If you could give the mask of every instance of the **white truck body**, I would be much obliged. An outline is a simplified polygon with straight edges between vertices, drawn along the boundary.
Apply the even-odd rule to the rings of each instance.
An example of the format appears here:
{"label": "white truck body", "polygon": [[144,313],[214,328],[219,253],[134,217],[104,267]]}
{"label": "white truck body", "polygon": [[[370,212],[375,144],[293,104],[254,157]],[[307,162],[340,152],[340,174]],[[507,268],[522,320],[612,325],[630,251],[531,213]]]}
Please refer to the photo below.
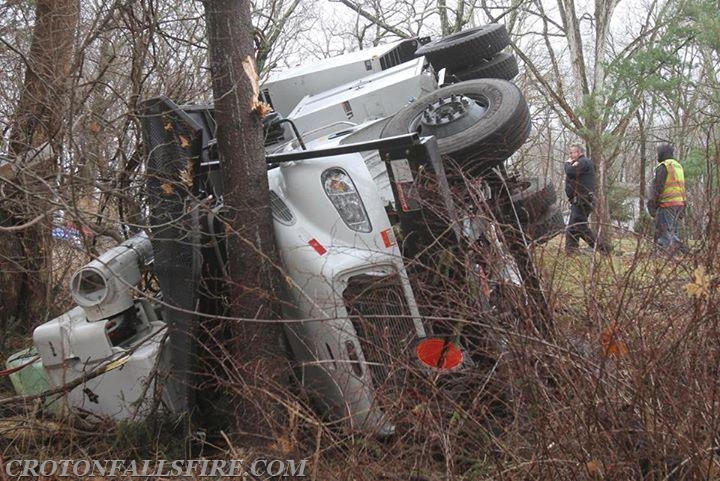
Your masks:
{"label": "white truck body", "polygon": [[[413,343],[426,335],[397,242],[376,185],[360,153],[354,153],[284,163],[268,171],[275,235],[284,271],[289,280],[284,305],[287,336],[304,384],[311,388],[333,418],[349,420],[352,426],[388,435],[394,429],[385,420],[378,394],[389,389],[393,379],[409,364]],[[136,311],[134,334],[120,343],[113,340],[113,331],[127,321],[126,312],[113,312],[113,317],[97,319],[100,305],[78,307],[38,327],[34,332],[33,341],[51,388],[60,387],[115,359],[112,368],[72,389],[65,398],[70,409],[79,414],[118,420],[143,418],[151,408],[156,367],[163,371],[166,365],[161,344],[162,334],[149,335],[161,331],[168,319],[161,319],[158,304],[148,300],[135,300],[130,308]],[[80,272],[102,272],[106,289],[102,297],[110,300],[129,295],[138,277],[124,275],[152,257],[147,237],[141,235],[131,251],[122,245],[84,267]],[[370,227],[369,232],[360,232],[349,227],[321,185],[322,175],[329,169],[340,169],[351,178],[366,212]],[[339,146],[346,135],[321,137],[309,143],[310,148]],[[164,405],[172,408],[176,403],[169,389],[164,392]],[[122,266],[99,260],[103,258],[124,260]],[[137,252],[137,258],[131,259],[127,254]]]}
{"label": "white truck body", "polygon": [[293,109],[287,117],[293,121],[302,134],[333,122],[348,121],[358,123],[391,116],[406,105],[419,97],[436,89],[438,84],[433,76],[426,72],[424,58],[417,58],[388,69],[339,86],[321,93],[305,96]]}
{"label": "white truck body", "polygon": [[286,117],[303,97],[320,93],[334,88],[341,85],[387,69],[411,59],[418,44],[417,39],[407,39],[392,43],[350,53],[309,63],[283,71],[271,74],[268,80],[263,84],[262,91],[266,98],[276,111]]}
{"label": "white truck body", "polygon": [[[295,358],[300,363],[303,381],[319,393],[335,419],[349,419],[354,426],[381,430],[386,429],[375,395],[388,381],[388,371],[397,372],[411,358],[407,348],[426,335],[398,246],[376,186],[359,153],[287,163],[269,172],[270,189],[285,205],[280,214],[277,204],[273,205],[275,235],[284,268],[291,279],[289,308],[285,308],[286,328]],[[319,188],[322,172],[332,168],[341,168],[351,177],[362,199],[372,226],[370,233],[352,231],[339,216],[325,193]],[[338,145],[341,138],[329,139],[325,137],[309,143],[309,147]],[[363,283],[363,295],[349,299],[349,286],[356,286]],[[381,347],[373,350],[360,341],[362,336]]]}
{"label": "white truck body", "polygon": [[[135,310],[141,324],[134,337],[121,345],[115,345],[111,338],[117,319],[88,320],[86,312],[79,306],[56,318],[37,327],[33,334],[33,344],[38,353],[51,388],[59,388],[105,366],[105,373],[87,380],[70,390],[66,395],[67,408],[83,416],[90,415],[97,419],[108,418],[118,421],[129,419],[140,420],[150,412],[152,405],[157,369],[163,370],[162,343],[164,323],[158,319],[153,305],[145,300],[136,300],[131,308]],[[163,395],[165,405],[172,406],[172,399]]]}

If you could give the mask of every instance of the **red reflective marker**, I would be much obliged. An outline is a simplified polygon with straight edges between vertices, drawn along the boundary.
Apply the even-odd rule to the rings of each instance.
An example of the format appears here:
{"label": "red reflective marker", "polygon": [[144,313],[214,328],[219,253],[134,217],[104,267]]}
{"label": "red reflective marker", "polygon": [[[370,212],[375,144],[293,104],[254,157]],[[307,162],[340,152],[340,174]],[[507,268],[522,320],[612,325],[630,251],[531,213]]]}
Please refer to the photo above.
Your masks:
{"label": "red reflective marker", "polygon": [[320,256],[324,255],[327,251],[327,250],[320,242],[313,238],[308,241],[308,243]]}
{"label": "red reflective marker", "polygon": [[392,228],[381,231],[381,237],[386,248],[388,248],[394,245],[395,245],[395,241],[393,231],[392,233]]}
{"label": "red reflective marker", "polygon": [[416,346],[416,353],[419,360],[424,366],[436,369],[451,370],[458,368],[463,363],[463,354],[459,347],[449,340],[438,338],[427,338],[420,341]]}

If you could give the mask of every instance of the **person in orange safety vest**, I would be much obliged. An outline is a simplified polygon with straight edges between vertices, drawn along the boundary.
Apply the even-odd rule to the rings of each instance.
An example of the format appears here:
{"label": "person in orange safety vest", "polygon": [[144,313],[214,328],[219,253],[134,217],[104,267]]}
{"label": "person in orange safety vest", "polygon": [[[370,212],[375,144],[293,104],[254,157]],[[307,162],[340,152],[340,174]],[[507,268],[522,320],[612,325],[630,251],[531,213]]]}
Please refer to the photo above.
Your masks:
{"label": "person in orange safety vest", "polygon": [[688,248],[680,239],[678,232],[679,223],[684,213],[686,205],[686,196],[683,166],[674,158],[674,150],[671,144],[664,143],[657,146],[658,160],[648,202],[648,210],[651,216],[655,218],[655,242],[671,254],[677,251],[688,252]]}

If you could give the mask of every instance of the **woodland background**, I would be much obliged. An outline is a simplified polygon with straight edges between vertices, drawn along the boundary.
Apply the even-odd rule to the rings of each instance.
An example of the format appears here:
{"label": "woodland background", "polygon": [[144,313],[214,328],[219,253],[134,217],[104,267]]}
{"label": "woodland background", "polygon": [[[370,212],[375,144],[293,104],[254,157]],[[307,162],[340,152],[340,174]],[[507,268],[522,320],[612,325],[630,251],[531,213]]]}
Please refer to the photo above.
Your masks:
{"label": "woodland background", "polygon": [[[530,138],[512,160],[513,167],[562,185],[562,165],[569,143],[584,142],[597,166],[600,197],[595,219],[623,255],[607,260],[562,258],[555,243],[535,253],[558,326],[554,338],[507,332],[510,353],[478,377],[478,393],[496,383],[506,395],[500,420],[482,399],[453,408],[451,417],[415,409],[409,434],[384,447],[368,439],[344,438],[298,407],[268,449],[312,456],[314,479],[408,479],[408,475],[436,479],[717,479],[718,373],[717,263],[720,94],[720,4],[715,0],[555,0],[362,0],[268,0],[251,2],[252,36],[261,81],[275,71],[305,62],[411,36],[441,36],[493,21],[506,24],[522,73],[513,81],[523,90],[532,111],[533,129]],[[32,328],[68,309],[67,280],[75,268],[145,223],[142,137],[137,116],[139,101],[162,93],[179,104],[209,102],[213,97],[207,3],[165,0],[8,0],[0,4],[0,153],[8,160],[0,174],[0,351],[5,357],[23,345]],[[683,232],[693,245],[693,256],[673,261],[651,257],[643,195],[655,164],[655,144],[671,141],[686,172],[689,206]],[[100,440],[105,453],[156,454],[168,447],[156,428],[84,432],[70,425],[39,429],[32,415],[24,419],[32,435],[17,434],[4,444],[0,457],[31,453],[89,455],[87,440]],[[52,233],[74,228],[86,234],[76,242],[57,242]],[[458,317],[467,316],[468,299],[457,298]],[[229,441],[224,452],[242,449]],[[578,339],[588,348],[578,353]]]}

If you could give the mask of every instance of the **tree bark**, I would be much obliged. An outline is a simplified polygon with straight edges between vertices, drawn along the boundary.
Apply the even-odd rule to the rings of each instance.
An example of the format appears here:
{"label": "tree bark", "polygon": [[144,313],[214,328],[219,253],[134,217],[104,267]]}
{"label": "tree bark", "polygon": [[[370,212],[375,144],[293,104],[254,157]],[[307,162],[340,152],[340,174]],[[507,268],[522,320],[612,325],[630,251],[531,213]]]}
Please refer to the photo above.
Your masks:
{"label": "tree bark", "polygon": [[280,323],[253,322],[253,319],[275,319],[273,296],[278,290],[278,257],[275,245],[269,199],[267,172],[264,156],[261,118],[264,107],[258,102],[259,89],[253,45],[253,29],[250,17],[249,2],[242,0],[209,0],[204,3],[208,31],[210,62],[215,102],[215,115],[219,150],[224,162],[225,181],[226,231],[228,235],[230,290],[229,297],[231,311],[238,320],[233,326],[233,341],[227,345],[229,359],[223,360],[225,365],[231,364],[229,389],[235,394],[237,427],[241,432],[271,438],[282,421],[284,410],[277,400],[278,390],[283,384],[285,362],[277,362],[283,355],[279,342],[282,328]]}
{"label": "tree bark", "polygon": [[639,163],[639,190],[638,194],[639,200],[638,218],[644,214],[645,208],[646,188],[647,190],[645,172],[647,164],[647,145],[646,147],[647,138],[645,130],[644,107],[642,111],[638,111],[636,117],[638,122],[639,130],[640,156]]}
{"label": "tree bark", "polygon": [[447,10],[446,0],[438,0],[437,2],[438,12],[440,17],[441,31],[441,35],[445,36],[451,33],[451,32]]}
{"label": "tree bark", "polygon": [[582,36],[580,32],[579,21],[576,13],[574,0],[558,0],[558,5],[560,14],[567,37],[568,47],[570,52],[571,64],[575,81],[572,89],[574,105],[576,109],[582,105],[583,96],[588,94],[589,90],[586,69],[586,63],[583,48]]}
{"label": "tree bark", "polygon": [[592,159],[595,167],[596,179],[594,215],[594,223],[596,224],[598,240],[609,246],[610,240],[610,224],[609,205],[607,193],[608,189],[607,174],[607,160],[601,136],[591,138],[588,144],[588,154]]}
{"label": "tree bark", "polygon": [[38,0],[36,4],[36,20],[30,52],[28,58],[23,91],[15,115],[10,141],[10,148],[12,153],[19,156],[47,141],[54,140],[62,124],[59,120],[63,117],[67,83],[73,57],[75,37],[79,16],[79,0]]}
{"label": "tree bark", "polygon": [[593,65],[592,106],[588,113],[590,117],[587,123],[590,133],[592,146],[596,149],[593,153],[597,172],[597,197],[596,222],[598,226],[598,237],[608,245],[610,220],[608,200],[608,185],[607,174],[609,169],[604,137],[608,126],[607,121],[608,115],[602,110],[606,103],[606,75],[605,68],[610,22],[619,0],[595,0],[595,52]]}

